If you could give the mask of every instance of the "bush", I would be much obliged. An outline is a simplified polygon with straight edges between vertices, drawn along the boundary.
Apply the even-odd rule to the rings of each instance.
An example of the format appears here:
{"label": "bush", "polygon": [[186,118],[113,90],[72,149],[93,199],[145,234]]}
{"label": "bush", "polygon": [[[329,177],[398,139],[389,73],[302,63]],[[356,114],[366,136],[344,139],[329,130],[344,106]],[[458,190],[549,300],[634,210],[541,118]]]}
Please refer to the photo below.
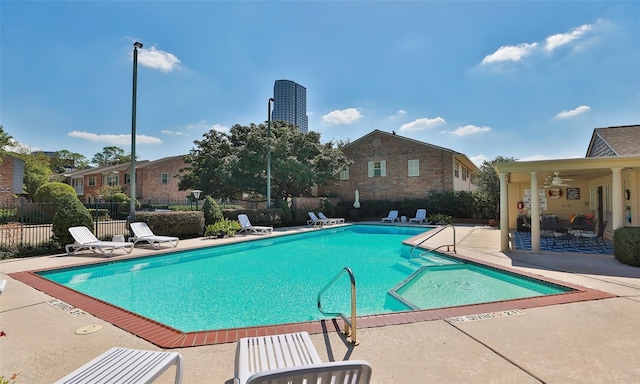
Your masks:
{"label": "bush", "polygon": [[207,196],[204,200],[203,206],[202,207],[202,211],[204,215],[204,224],[206,228],[209,225],[213,224],[224,219],[224,217],[220,208],[216,201],[210,196]]}
{"label": "bush", "polygon": [[640,227],[623,227],[615,230],[613,239],[614,257],[622,263],[633,266],[640,267]]}
{"label": "bush", "polygon": [[222,237],[226,235],[227,236],[231,237],[235,236],[236,232],[242,228],[239,222],[234,220],[230,220],[225,218],[225,219],[216,222],[207,226],[204,235],[207,237],[215,237],[222,233]]}
{"label": "bush", "polygon": [[443,214],[436,214],[432,215],[428,215],[428,221],[431,223],[438,225],[447,225],[452,224],[453,220],[454,219],[450,216]]}
{"label": "bush", "polygon": [[48,202],[55,203],[59,204],[63,196],[70,195],[77,199],[77,195],[74,188],[67,184],[58,182],[46,182],[38,188],[36,192],[34,197],[35,201],[40,202]]}
{"label": "bush", "polygon": [[120,192],[121,193],[116,193],[112,196],[111,197],[111,201],[114,202],[125,203],[130,201],[129,197],[125,194]]}
{"label": "bush", "polygon": [[202,211],[173,211],[169,212],[136,212],[135,221],[140,222],[146,222],[153,232],[159,235],[175,236],[181,238],[191,238],[203,236],[204,231],[204,217]]}
{"label": "bush", "polygon": [[290,226],[293,222],[293,218],[291,210],[288,203],[286,199],[283,199],[278,201],[278,206],[282,211],[282,224],[285,226]]}
{"label": "bush", "polygon": [[75,191],[73,196],[69,195],[62,196],[59,202],[59,207],[53,219],[52,231],[53,231],[55,241],[62,246],[68,244],[74,243],[74,239],[69,232],[68,228],[76,226],[85,226],[93,232],[94,226],[93,219],[87,209],[76,196],[75,197]]}

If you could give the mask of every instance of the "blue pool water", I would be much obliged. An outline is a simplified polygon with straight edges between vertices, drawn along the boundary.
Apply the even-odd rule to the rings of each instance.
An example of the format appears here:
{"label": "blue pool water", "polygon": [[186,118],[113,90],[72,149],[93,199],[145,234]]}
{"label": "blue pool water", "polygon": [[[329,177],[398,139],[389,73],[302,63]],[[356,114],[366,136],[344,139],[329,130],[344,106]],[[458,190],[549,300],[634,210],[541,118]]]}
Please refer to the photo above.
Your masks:
{"label": "blue pool water", "polygon": [[[526,278],[518,280],[516,275],[483,269],[474,265],[469,274],[469,265],[443,255],[431,254],[424,258],[410,259],[409,247],[401,241],[430,229],[425,227],[360,225],[352,225],[285,236],[264,238],[235,244],[176,252],[157,256],[110,262],[98,265],[41,272],[41,276],[76,290],[185,332],[298,322],[321,319],[316,303],[317,293],[346,266],[351,268],[357,280],[357,315],[366,315],[408,310],[416,308],[428,308],[484,302],[562,292],[563,288]],[[326,311],[350,313],[350,280],[345,276],[323,294],[322,306]],[[467,294],[485,289],[486,280],[479,280],[479,276],[504,283],[489,289],[499,296]],[[449,289],[464,284],[449,281],[471,281],[461,295]],[[517,296],[504,298],[506,286],[518,286]],[[424,293],[433,281],[438,281],[435,293]],[[440,296],[435,304],[428,302],[425,297]],[[452,271],[466,272],[453,280]],[[438,270],[447,271],[440,277]]]}

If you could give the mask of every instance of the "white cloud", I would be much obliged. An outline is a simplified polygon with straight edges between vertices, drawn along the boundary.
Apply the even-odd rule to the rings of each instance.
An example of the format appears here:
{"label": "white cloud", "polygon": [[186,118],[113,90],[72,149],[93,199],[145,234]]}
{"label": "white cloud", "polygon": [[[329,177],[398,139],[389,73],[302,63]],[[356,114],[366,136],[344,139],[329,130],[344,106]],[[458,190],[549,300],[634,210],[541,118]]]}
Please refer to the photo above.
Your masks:
{"label": "white cloud", "polygon": [[589,106],[580,106],[572,110],[566,110],[559,113],[553,118],[555,119],[561,119],[574,117],[581,114],[585,113],[591,109]]}
{"label": "white cloud", "polygon": [[181,62],[175,55],[170,53],[159,50],[152,46],[150,49],[140,49],[138,55],[138,61],[140,65],[159,70],[165,73],[170,72],[178,68]]}
{"label": "white cloud", "polygon": [[557,48],[561,46],[569,43],[580,38],[587,32],[592,29],[592,25],[585,24],[575,29],[568,33],[552,35],[546,38],[545,43],[545,49],[550,52]]}
{"label": "white cloud", "polygon": [[482,63],[487,64],[508,61],[519,61],[523,57],[530,54],[533,50],[537,47],[538,43],[523,43],[516,46],[504,46],[500,47],[497,51],[492,54],[488,55],[483,59]]}
{"label": "white cloud", "polygon": [[189,136],[188,134],[180,131],[173,131],[165,129],[166,130],[162,130],[161,133],[169,135],[185,136]]}
{"label": "white cloud", "polygon": [[189,131],[208,132],[206,131],[215,130],[221,132],[228,132],[230,128],[226,126],[219,124],[211,124],[206,122],[206,120],[202,120],[196,123],[191,123],[185,126],[185,129]]}
{"label": "white cloud", "polygon": [[491,128],[489,127],[484,126],[480,127],[472,125],[465,125],[467,126],[459,127],[455,130],[449,132],[453,135],[460,136],[465,136],[470,135],[491,131]]}
{"label": "white cloud", "polygon": [[[68,132],[69,137],[77,138],[95,142],[101,142],[119,145],[131,145],[131,134],[97,134],[88,132],[74,131]],[[159,138],[143,135],[136,135],[136,144],[160,144],[163,142]]]}
{"label": "white cloud", "polygon": [[406,115],[406,111],[402,110],[398,110],[394,115],[389,116],[390,119],[394,119],[398,117],[400,117]]}
{"label": "white cloud", "polygon": [[474,156],[469,159],[477,166],[480,167],[487,159],[485,155],[481,154],[480,155]]}
{"label": "white cloud", "polygon": [[433,119],[425,118],[421,118],[417,119],[412,122],[404,124],[399,128],[399,131],[404,132],[416,131],[420,131],[433,128],[440,125],[447,123],[442,117],[438,117]]}
{"label": "white cloud", "polygon": [[336,110],[322,116],[322,120],[326,123],[330,125],[343,125],[352,123],[358,120],[363,117],[361,113],[355,108],[349,108],[342,110]]}

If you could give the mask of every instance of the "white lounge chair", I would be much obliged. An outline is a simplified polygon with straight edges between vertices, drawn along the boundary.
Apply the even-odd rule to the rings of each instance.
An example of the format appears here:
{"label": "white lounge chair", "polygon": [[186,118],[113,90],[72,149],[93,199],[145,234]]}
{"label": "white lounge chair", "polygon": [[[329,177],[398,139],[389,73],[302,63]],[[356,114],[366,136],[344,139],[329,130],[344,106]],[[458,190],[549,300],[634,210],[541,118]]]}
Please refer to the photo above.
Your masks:
{"label": "white lounge chair", "polygon": [[318,214],[319,218],[323,220],[327,220],[333,223],[334,224],[342,224],[346,221],[345,220],[344,218],[329,218],[325,216],[323,212],[318,212]]}
{"label": "white lounge chair", "polygon": [[246,214],[238,214],[238,220],[242,228],[236,233],[247,232],[245,233],[260,234],[271,234],[273,230],[273,227],[267,226],[253,226],[250,221]]}
{"label": "white lounge chair", "polygon": [[134,245],[138,242],[145,241],[149,243],[154,249],[158,249],[161,243],[169,242],[173,247],[177,247],[179,241],[178,237],[165,236],[161,236],[155,235],[149,227],[146,222],[135,222],[130,224],[130,229],[134,232],[134,236],[129,238],[129,241],[133,241]]}
{"label": "white lounge chair", "polygon": [[320,358],[307,332],[299,332],[279,335],[243,338],[238,341],[236,354],[234,384],[253,384],[264,383],[275,384],[284,383],[291,384],[314,383],[334,383],[338,384],[353,383],[365,384],[370,382],[371,374],[371,368],[367,362],[360,360],[323,363]]}
{"label": "white lounge chair", "polygon": [[409,222],[413,222],[422,223],[426,221],[427,214],[427,210],[425,209],[418,209],[416,213],[416,217],[410,219]]}
{"label": "white lounge chair", "polygon": [[[98,251],[105,256],[112,256],[114,250],[118,249],[122,249],[127,253],[131,253],[133,249],[134,243],[130,242],[124,242],[102,241],[98,240],[88,228],[84,226],[70,227],[68,230],[76,242],[73,244],[66,245],[65,248],[67,255],[73,255],[78,251],[84,249],[88,249],[94,252]],[[105,251],[109,251],[108,255]]]}
{"label": "white lounge chair", "polygon": [[320,226],[332,224],[330,220],[325,220],[318,218],[314,212],[308,212],[308,214],[310,218],[311,219],[307,221],[307,224],[314,226]]}
{"label": "white lounge chair", "polygon": [[84,383],[88,384],[99,383],[150,383],[154,381],[172,365],[176,365],[176,372],[174,383],[178,384],[182,383],[183,369],[183,359],[180,353],[176,352],[139,350],[114,347],[54,383],[57,384],[79,384]]}
{"label": "white lounge chair", "polygon": [[387,217],[381,219],[382,222],[392,222],[399,221],[398,212],[398,210],[391,210],[388,215]]}

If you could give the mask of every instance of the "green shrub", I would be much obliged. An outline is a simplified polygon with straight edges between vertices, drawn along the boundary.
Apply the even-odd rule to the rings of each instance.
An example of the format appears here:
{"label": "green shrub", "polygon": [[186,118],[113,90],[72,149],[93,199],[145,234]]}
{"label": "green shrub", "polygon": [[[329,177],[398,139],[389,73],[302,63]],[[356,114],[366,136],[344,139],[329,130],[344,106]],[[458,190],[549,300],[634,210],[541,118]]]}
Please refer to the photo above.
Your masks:
{"label": "green shrub", "polygon": [[220,234],[231,237],[235,236],[236,232],[242,228],[239,222],[234,220],[230,220],[226,218],[216,222],[207,226],[204,235],[207,237],[215,237]]}
{"label": "green shrub", "polygon": [[452,224],[453,220],[454,219],[450,216],[443,214],[436,214],[432,215],[428,215],[428,221],[431,223],[438,225],[447,225]]}
{"label": "green shrub", "polygon": [[116,193],[112,196],[111,197],[111,201],[114,202],[124,203],[130,201],[129,197],[126,194],[122,193]]}
{"label": "green shrub", "polygon": [[639,267],[640,265],[640,227],[623,227],[615,230],[613,239],[614,257],[621,262],[628,265]]}
{"label": "green shrub", "polygon": [[335,217],[336,212],[334,207],[331,203],[331,199],[322,199],[322,212],[328,217]]}
{"label": "green shrub", "polygon": [[203,236],[204,231],[204,217],[202,211],[173,211],[169,212],[136,212],[135,221],[140,222],[146,222],[153,232],[159,235],[174,236],[181,238],[191,238]]}
{"label": "green shrub", "polygon": [[46,202],[57,203],[59,204],[63,196],[70,195],[77,198],[77,194],[73,187],[67,184],[58,182],[46,182],[38,188],[36,192],[34,197],[35,201],[40,202]]}
{"label": "green shrub", "polygon": [[220,208],[216,201],[210,196],[207,196],[204,200],[202,207],[202,211],[204,215],[205,227],[211,224],[213,224],[224,219],[224,217]]}
{"label": "green shrub", "polygon": [[286,199],[282,199],[278,201],[278,206],[282,211],[282,223],[284,226],[288,226],[292,225],[293,222],[293,218],[291,209]]}
{"label": "green shrub", "polygon": [[87,208],[76,197],[74,191],[74,195],[64,195],[59,202],[59,206],[53,219],[52,231],[54,235],[54,239],[58,244],[63,245],[69,244],[75,241],[67,229],[75,226],[85,226],[93,232],[94,226],[93,220]]}

